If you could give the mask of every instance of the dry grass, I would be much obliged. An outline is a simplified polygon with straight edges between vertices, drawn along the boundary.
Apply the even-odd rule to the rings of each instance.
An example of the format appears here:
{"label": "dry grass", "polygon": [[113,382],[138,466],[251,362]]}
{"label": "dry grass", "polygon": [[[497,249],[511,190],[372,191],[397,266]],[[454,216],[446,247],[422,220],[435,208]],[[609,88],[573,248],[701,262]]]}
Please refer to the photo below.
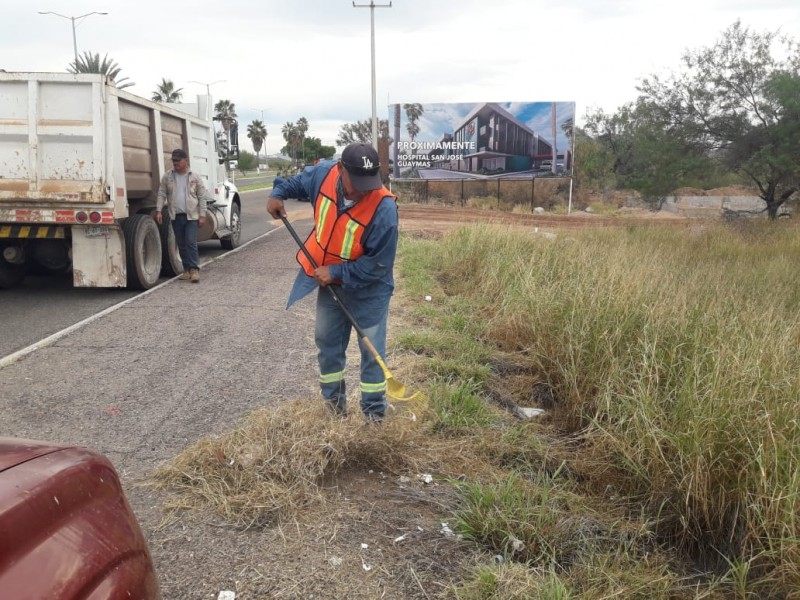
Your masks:
{"label": "dry grass", "polygon": [[324,491],[344,469],[354,469],[362,473],[373,470],[395,475],[458,470],[467,463],[465,441],[435,439],[429,435],[430,410],[424,406],[396,407],[381,427],[366,423],[360,415],[343,419],[330,415],[320,399],[303,399],[285,403],[273,408],[260,409],[243,418],[235,428],[221,435],[202,438],[154,473],[157,482],[177,492],[169,506],[173,509],[210,506],[229,522],[243,528],[266,525],[297,517],[302,511],[325,502]]}

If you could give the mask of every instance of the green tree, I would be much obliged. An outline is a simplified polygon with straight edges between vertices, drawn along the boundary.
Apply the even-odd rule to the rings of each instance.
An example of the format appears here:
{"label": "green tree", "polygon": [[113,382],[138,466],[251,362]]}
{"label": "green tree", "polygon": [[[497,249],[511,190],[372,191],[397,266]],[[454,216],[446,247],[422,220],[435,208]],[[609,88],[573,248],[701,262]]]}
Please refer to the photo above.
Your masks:
{"label": "green tree", "polygon": [[215,118],[221,121],[224,129],[228,133],[233,122],[238,116],[235,108],[235,104],[229,100],[225,99],[217,102],[214,107],[215,113]]}
{"label": "green tree", "polygon": [[167,103],[172,103],[179,102],[182,98],[182,88],[175,89],[174,83],[170,80],[163,78],[157,86],[152,95],[152,100],[156,102]]}
{"label": "green tree", "polygon": [[[372,126],[371,119],[367,119],[351,123],[345,124],[341,126],[336,141],[336,145],[340,147],[344,147],[352,143],[364,143],[371,144],[372,140]],[[382,141],[390,142],[389,129],[389,123],[387,119],[378,120],[379,132],[379,145]]]}
{"label": "green tree", "polygon": [[655,208],[659,208],[667,195],[687,183],[702,180],[705,174],[715,171],[712,160],[701,150],[693,145],[684,128],[679,124],[671,123],[659,106],[641,97],[636,103],[627,103],[611,116],[599,111],[587,115],[586,131],[603,147],[605,156],[596,163],[609,165],[618,187],[638,190],[645,200]]}
{"label": "green tree", "polygon": [[603,192],[616,188],[616,180],[613,170],[614,155],[597,140],[591,137],[582,128],[575,128],[574,157],[573,177],[576,190],[599,191]]}
{"label": "green tree", "polygon": [[308,161],[314,161],[322,159],[330,159],[336,154],[336,148],[333,146],[324,146],[319,138],[313,137],[309,137],[304,139],[304,155]]}
{"label": "green tree", "polygon": [[788,37],[779,38],[777,32],[755,33],[737,21],[725,31],[715,45],[686,52],[682,60],[683,71],[664,79],[655,76],[644,80],[640,87],[641,101],[650,103],[660,109],[662,121],[681,131],[685,139],[693,148],[719,160],[730,169],[745,174],[758,188],[770,218],[776,218],[781,205],[797,192],[800,178],[800,148],[798,102],[800,95],[800,45]]}
{"label": "green tree", "polygon": [[109,59],[107,54],[101,59],[99,53],[93,53],[87,50],[75,60],[70,63],[67,70],[72,73],[94,73],[106,75],[112,84],[120,89],[126,88],[134,85],[134,82],[130,82],[127,77],[118,79],[121,69],[113,59]]}
{"label": "green tree", "polygon": [[256,154],[257,162],[259,153],[267,137],[267,129],[261,120],[255,120],[247,127],[247,136],[251,141]]}
{"label": "green tree", "polygon": [[245,150],[241,150],[239,156],[237,169],[244,174],[248,171],[251,171],[255,169],[257,164],[257,159],[256,155]]}
{"label": "green tree", "polygon": [[309,128],[309,124],[307,119],[305,117],[301,117],[296,123],[297,135],[298,135],[301,148],[302,156],[302,161],[305,162],[305,136]]}
{"label": "green tree", "polygon": [[300,137],[299,131],[297,125],[292,122],[286,122],[282,127],[281,131],[286,144],[281,150],[284,154],[288,154],[292,159],[295,163],[297,151],[296,152]]}

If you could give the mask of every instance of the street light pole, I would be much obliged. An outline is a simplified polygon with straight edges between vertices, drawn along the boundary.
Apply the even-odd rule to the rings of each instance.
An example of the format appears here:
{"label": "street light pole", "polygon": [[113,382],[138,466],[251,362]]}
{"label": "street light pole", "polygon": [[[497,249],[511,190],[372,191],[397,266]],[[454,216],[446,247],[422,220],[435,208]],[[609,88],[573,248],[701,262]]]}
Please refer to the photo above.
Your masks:
{"label": "street light pole", "polygon": [[192,83],[206,86],[207,94],[207,118],[210,120],[212,116],[212,100],[210,92],[210,86],[215,84],[220,83],[226,82],[226,80],[218,80],[210,83],[195,81],[188,81],[188,83]]}
{"label": "street light pole", "polygon": [[353,1],[353,7],[370,8],[371,30],[371,71],[372,115],[372,140],[373,146],[377,151],[378,147],[378,126],[376,108],[376,85],[375,62],[375,41],[374,18],[374,9],[377,7],[392,8],[392,1],[387,4],[377,5],[371,0],[369,4],[358,5]]}
{"label": "street light pole", "polygon": [[77,70],[78,56],[76,36],[76,22],[77,22],[89,16],[97,14],[98,15],[107,15],[107,12],[96,12],[98,11],[91,12],[78,16],[67,16],[56,12],[48,11],[36,11],[40,14],[45,15],[50,14],[70,20],[72,25],[73,43],[75,66]]}

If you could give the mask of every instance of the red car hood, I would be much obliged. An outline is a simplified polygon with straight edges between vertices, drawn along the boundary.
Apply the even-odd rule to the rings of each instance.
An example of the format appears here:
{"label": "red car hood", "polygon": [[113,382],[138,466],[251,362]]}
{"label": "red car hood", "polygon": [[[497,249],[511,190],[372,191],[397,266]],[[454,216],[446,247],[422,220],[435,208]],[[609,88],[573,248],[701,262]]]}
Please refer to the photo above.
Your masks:
{"label": "red car hood", "polygon": [[1,472],[33,459],[65,448],[65,446],[57,446],[33,440],[0,437],[0,472]]}

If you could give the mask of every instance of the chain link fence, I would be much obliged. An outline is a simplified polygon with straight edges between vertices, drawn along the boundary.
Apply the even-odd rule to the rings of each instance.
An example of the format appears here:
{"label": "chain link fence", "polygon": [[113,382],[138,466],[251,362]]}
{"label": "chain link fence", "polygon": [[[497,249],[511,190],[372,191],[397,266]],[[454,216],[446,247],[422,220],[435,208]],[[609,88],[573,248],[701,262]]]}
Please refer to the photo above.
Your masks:
{"label": "chain link fence", "polygon": [[533,212],[534,208],[539,207],[549,210],[557,206],[567,207],[569,201],[570,189],[570,178],[541,177],[537,178],[455,179],[438,180],[416,179],[391,179],[390,190],[398,196],[399,201],[421,204],[444,205],[467,207],[492,208],[511,212],[520,210]]}

